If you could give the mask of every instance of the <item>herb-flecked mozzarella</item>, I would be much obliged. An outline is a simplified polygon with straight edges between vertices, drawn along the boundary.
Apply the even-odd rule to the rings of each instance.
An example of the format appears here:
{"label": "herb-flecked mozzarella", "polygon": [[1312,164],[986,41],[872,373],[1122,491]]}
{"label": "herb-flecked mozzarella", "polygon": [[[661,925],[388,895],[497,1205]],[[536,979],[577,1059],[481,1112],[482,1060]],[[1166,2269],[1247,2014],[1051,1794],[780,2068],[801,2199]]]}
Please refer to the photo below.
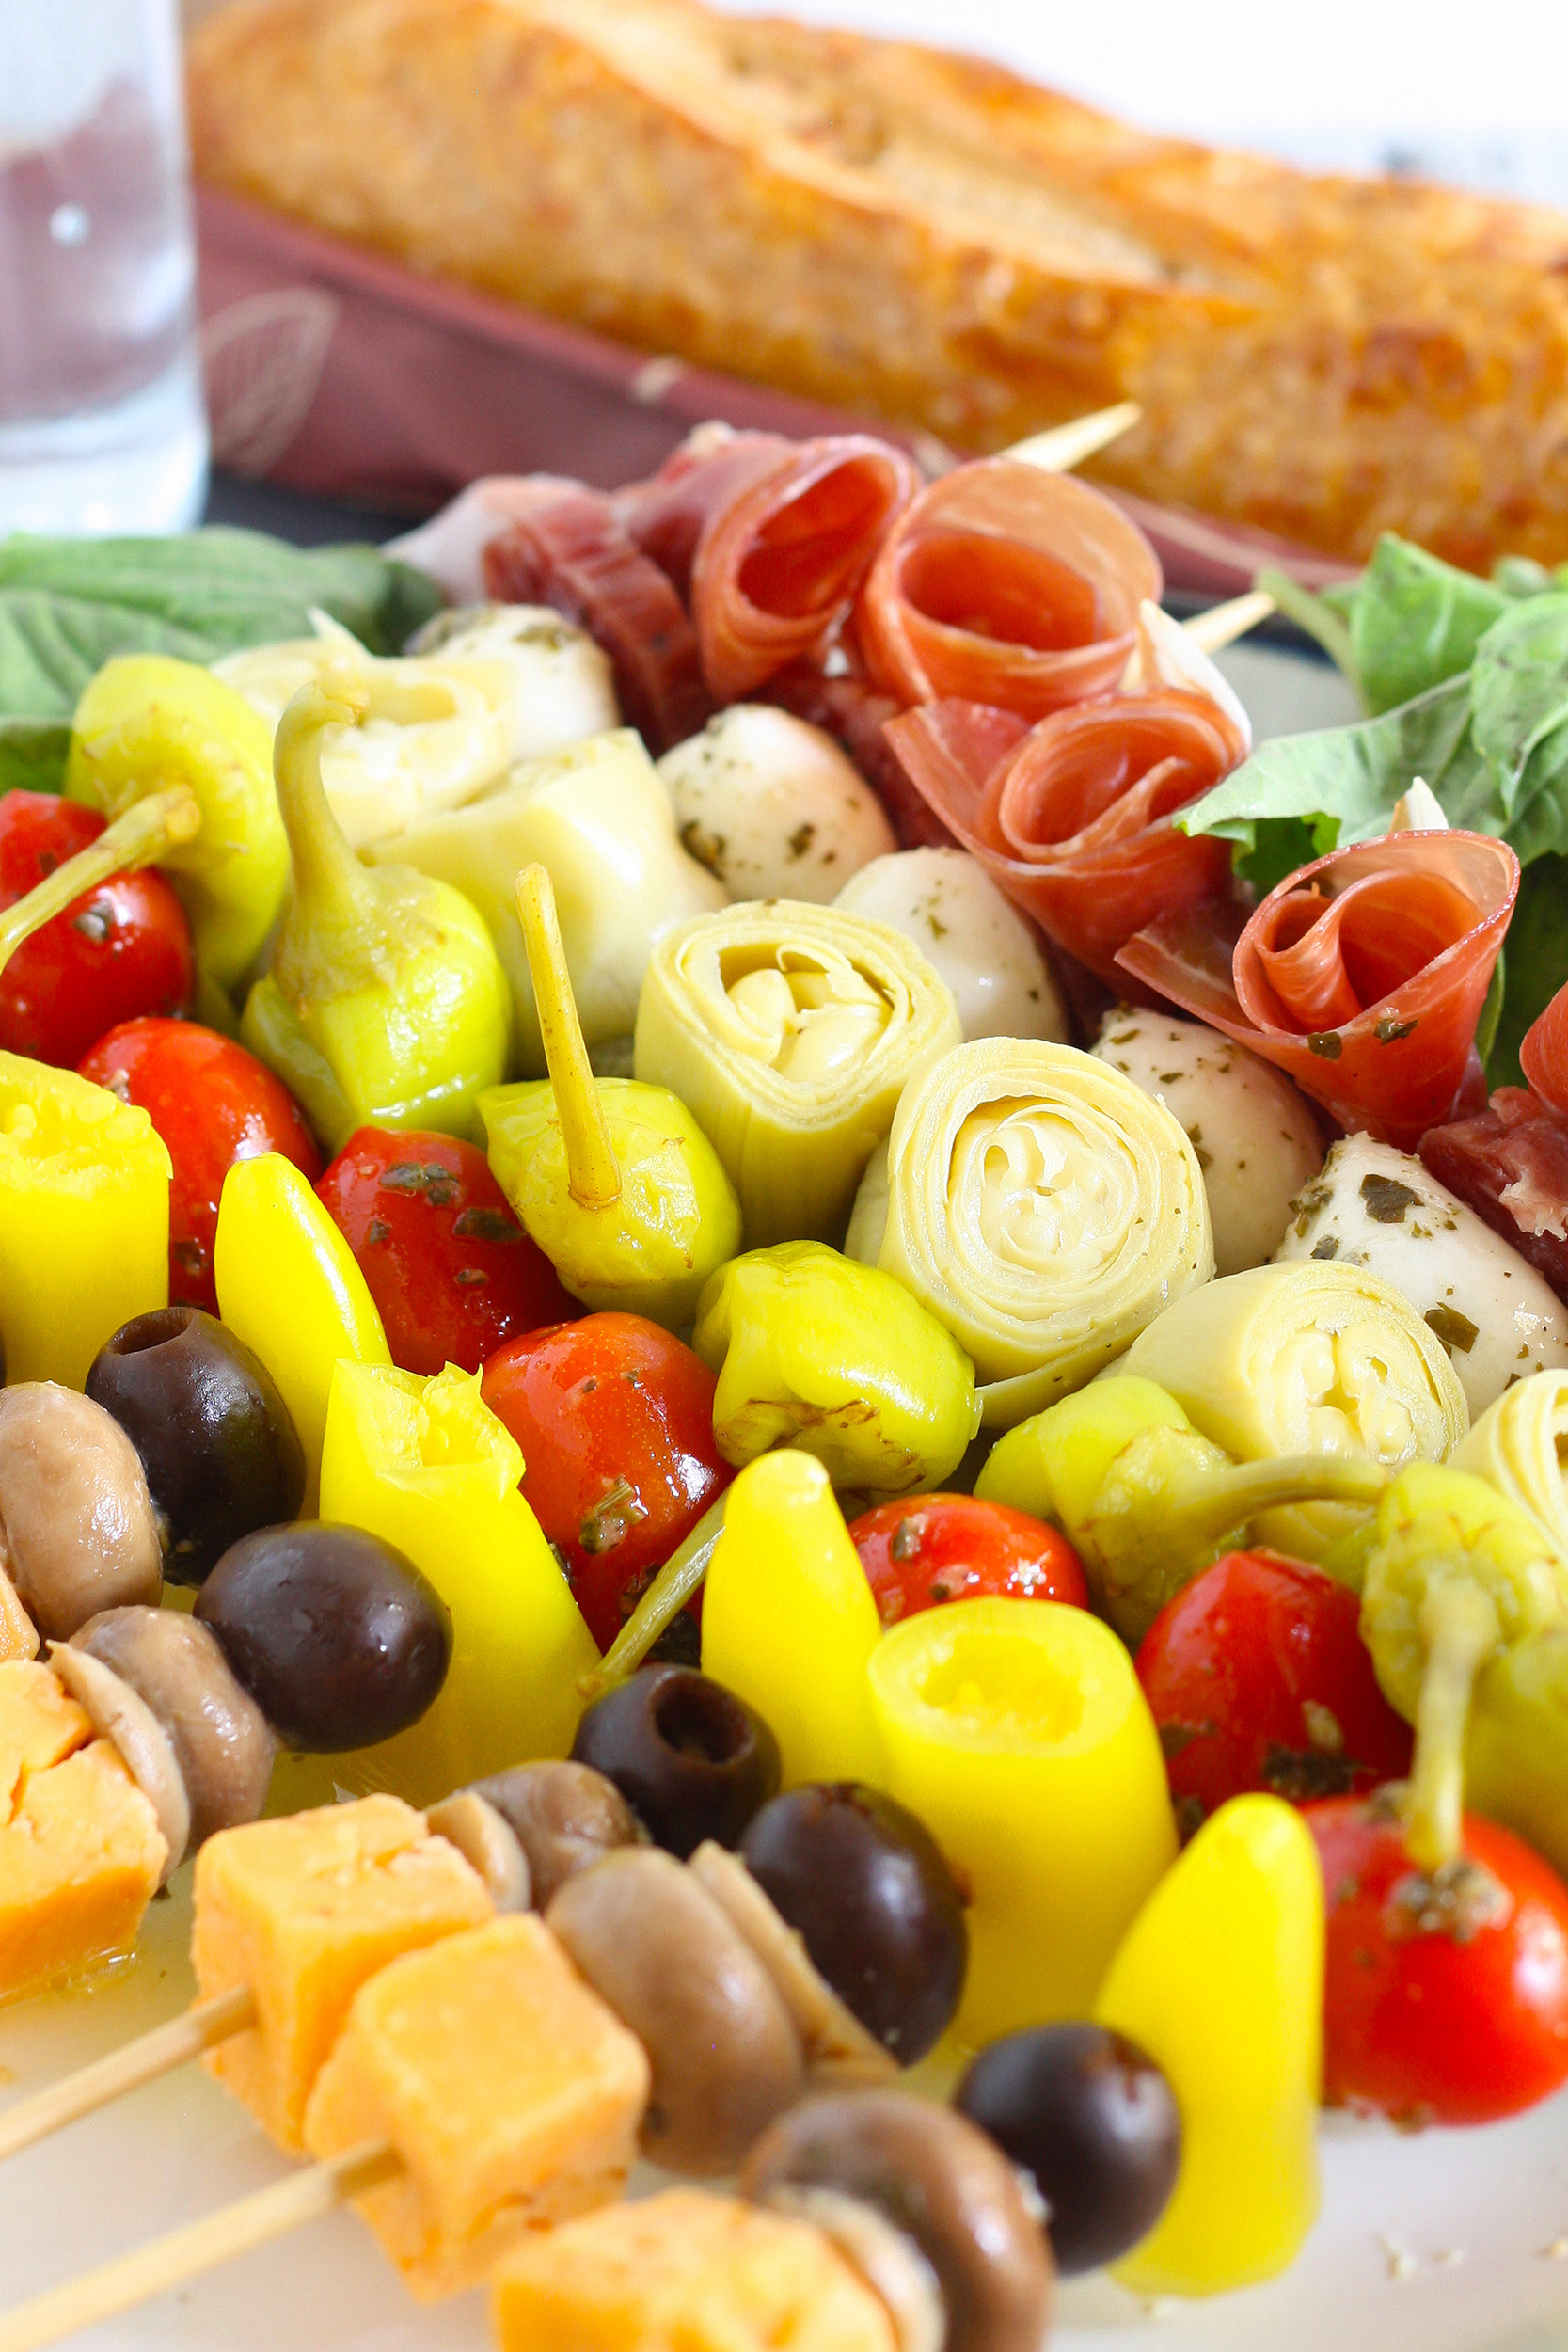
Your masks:
{"label": "herb-flecked mozzarella", "polygon": [[735,901],[777,898],[831,904],[847,880],[869,862],[897,847],[892,828],[874,792],[831,736],[788,713],[766,705],[736,704],[719,713],[702,732],[667,752],[657,764],[673,795],[683,846],[718,876]]}
{"label": "herb-flecked mozzarella", "polygon": [[620,723],[610,662],[594,640],[548,607],[489,603],[441,612],[423,626],[405,649],[412,655],[477,658],[507,663],[515,683],[513,758],[531,758],[617,727]]}
{"label": "herb-flecked mozzarella", "polygon": [[1213,1231],[1216,1274],[1223,1277],[1267,1263],[1287,1231],[1293,1200],[1323,1165],[1323,1141],[1316,1118],[1302,1093],[1281,1073],[1213,1029],[1173,1014],[1121,1007],[1105,1015],[1094,1053],[1171,1110],[1195,1147],[1204,1176]]}
{"label": "herb-flecked mozzarella", "polygon": [[843,910],[886,922],[916,945],[954,994],[965,1041],[994,1036],[1071,1043],[1069,1020],[1035,930],[973,856],[958,849],[927,847],[877,857],[849,881],[833,903]]}
{"label": "herb-flecked mozzarella", "polygon": [[1568,1365],[1568,1312],[1537,1271],[1467,1206],[1433,1178],[1419,1160],[1360,1134],[1334,1143],[1320,1173],[1301,1193],[1288,1234],[1275,1253],[1276,1260],[1324,1259],[1369,1268],[1402,1293],[1447,1347],[1474,1421],[1515,1378]]}

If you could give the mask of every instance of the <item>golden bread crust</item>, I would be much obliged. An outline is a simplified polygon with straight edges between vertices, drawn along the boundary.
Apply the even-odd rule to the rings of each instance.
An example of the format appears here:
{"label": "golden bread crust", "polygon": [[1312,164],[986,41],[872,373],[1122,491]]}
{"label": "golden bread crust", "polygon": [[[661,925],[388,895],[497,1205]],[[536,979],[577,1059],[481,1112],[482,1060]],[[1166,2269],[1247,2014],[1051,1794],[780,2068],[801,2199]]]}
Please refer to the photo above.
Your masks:
{"label": "golden bread crust", "polygon": [[1306,175],[1262,159],[1146,135],[988,64],[908,44],[712,13],[693,0],[235,0],[194,36],[189,84],[196,164],[204,179],[404,260],[637,344],[933,432],[963,449],[997,449],[1044,423],[1128,396],[1143,402],[1147,421],[1096,469],[1124,486],[1354,558],[1390,527],[1472,565],[1506,551],[1568,558],[1568,217],[1422,185]]}

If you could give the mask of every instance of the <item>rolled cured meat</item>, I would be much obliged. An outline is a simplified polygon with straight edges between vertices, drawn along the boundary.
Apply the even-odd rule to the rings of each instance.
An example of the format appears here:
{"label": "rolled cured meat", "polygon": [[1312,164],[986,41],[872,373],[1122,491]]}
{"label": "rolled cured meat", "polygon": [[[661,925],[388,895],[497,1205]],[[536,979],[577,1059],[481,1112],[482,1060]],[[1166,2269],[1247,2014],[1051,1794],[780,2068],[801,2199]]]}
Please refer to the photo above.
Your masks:
{"label": "rolled cured meat", "polygon": [[900,1100],[887,1147],[866,1168],[850,1230],[847,1250],[896,1276],[952,1333],[974,1362],[986,1425],[1006,1429],[1093,1378],[1174,1300],[1213,1275],[1212,1235],[1201,1169],[1194,1147],[1173,1116],[1119,1073],[1068,1045],[986,1038],[946,1054]]}
{"label": "rolled cured meat", "polygon": [[856,606],[856,629],[872,680],[904,706],[954,698],[1006,707],[1029,721],[1112,690],[1132,653],[1140,604],[1159,599],[1163,582],[1158,558],[1139,529],[1101,493],[1071,478],[1001,456],[963,466],[928,485],[904,511],[884,540]]}
{"label": "rolled cured meat", "polygon": [[1472,1040],[1517,891],[1520,866],[1511,848],[1487,836],[1453,830],[1392,834],[1329,853],[1286,878],[1240,928],[1207,909],[1163,917],[1128,941],[1116,961],[1138,981],[1283,1069],[1342,1125],[1413,1152],[1427,1130],[1449,1117],[1465,1075]]}
{"label": "rolled cured meat", "polygon": [[829,436],[799,443],[768,434],[718,435],[705,426],[649,481],[620,494],[616,511],[630,535],[688,597],[708,687],[722,703],[751,694],[775,674],[819,644],[853,600],[887,530],[919,487],[919,472],[904,452],[869,435]]}
{"label": "rolled cured meat", "polygon": [[[1254,1268],[1188,1292],[1144,1331],[1124,1359],[1124,1372],[1151,1379],[1173,1395],[1202,1433],[1241,1461],[1317,1453],[1379,1461],[1391,1469],[1418,1459],[1444,1461],[1468,1432],[1468,1415],[1463,1390],[1441,1341],[1402,1294],[1368,1268],[1310,1261]],[[1257,1523],[1258,1537],[1299,1557],[1316,1558],[1354,1521],[1344,1505],[1315,1503],[1272,1512]]]}
{"label": "rolled cured meat", "polygon": [[865,1165],[887,1133],[907,1083],[961,1040],[952,993],[915,946],[889,925],[817,905],[777,899],[737,905],[683,923],[656,946],[641,990],[635,1036],[635,1074],[677,1093],[712,1142],[741,1200],[747,1249],[804,1237],[839,1244]]}
{"label": "rolled cured meat", "polygon": [[484,547],[482,562],[485,595],[499,601],[548,605],[591,634],[610,660],[622,710],[656,755],[698,731],[711,713],[712,704],[703,681],[696,633],[668,577],[626,533],[608,497],[577,485],[551,485],[549,495],[538,495]]}
{"label": "rolled cured meat", "polygon": [[916,707],[889,722],[884,732],[909,778],[935,816],[1058,945],[1120,993],[1127,990],[1117,952],[1137,932],[1162,917],[1191,910],[1229,892],[1229,845],[1212,835],[1188,836],[1171,822],[1175,813],[1226,774],[1245,751],[1245,739],[1223,707],[1185,689],[1161,686],[1147,692],[1114,696],[1059,710],[1029,729],[1008,710],[948,699]]}
{"label": "rolled cured meat", "polygon": [[1559,991],[1525,1035],[1519,1049],[1520,1067],[1533,1092],[1558,1113],[1568,1117],[1568,986]]}
{"label": "rolled cured meat", "polygon": [[1568,1372],[1545,1369],[1521,1380],[1506,1391],[1476,1422],[1453,1457],[1453,1466],[1480,1476],[1530,1514],[1552,1543],[1560,1558],[1568,1560],[1568,1485],[1564,1466],[1568,1454]]}
{"label": "rolled cured meat", "polygon": [[1500,1089],[1479,1114],[1433,1128],[1421,1140],[1420,1158],[1431,1172],[1486,1221],[1542,1274],[1559,1296],[1568,1302],[1568,1120],[1524,1089]]}

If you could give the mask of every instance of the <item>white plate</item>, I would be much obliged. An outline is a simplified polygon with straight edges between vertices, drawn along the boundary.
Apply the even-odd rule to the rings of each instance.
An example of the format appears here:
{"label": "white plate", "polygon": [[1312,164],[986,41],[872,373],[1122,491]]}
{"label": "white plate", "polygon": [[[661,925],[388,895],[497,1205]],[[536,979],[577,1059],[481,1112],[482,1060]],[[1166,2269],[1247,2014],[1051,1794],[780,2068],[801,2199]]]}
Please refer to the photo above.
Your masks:
{"label": "white plate", "polygon": [[[1568,2094],[1507,2125],[1408,2137],[1329,2117],[1323,2127],[1324,2211],[1304,2252],[1288,2276],[1270,2285],[1199,2303],[1143,2304],[1102,2278],[1066,2288],[1052,2352],[1558,2352],[1568,2344]],[[287,2169],[240,2107],[193,2066],[8,2163],[0,2188],[0,2299],[10,2304],[283,2175]],[[485,2352],[483,2298],[475,2294],[436,2309],[417,2309],[355,2217],[342,2213],[77,2340],[104,2352]],[[155,1906],[136,1961],[116,1982],[0,2010],[0,2067],[9,2071],[8,2102],[178,2011],[189,1999],[187,1870],[168,1901]]]}
{"label": "white plate", "polygon": [[[1568,2092],[1513,2122],[1468,2132],[1431,2132],[1413,2138],[1331,2116],[1323,2126],[1323,2213],[1302,2256],[1282,2280],[1210,2301],[1146,2305],[1101,2277],[1065,2288],[1052,2352],[1568,2352]],[[192,2067],[8,2163],[0,2181],[0,2304],[11,2304],[280,2177],[288,2169],[234,2103]],[[76,2341],[103,2352],[485,2352],[483,2299],[476,2294],[430,2311],[415,2308],[356,2219],[342,2213]],[[187,1870],[167,1901],[154,1905],[136,1959],[122,1977],[93,1989],[0,2010],[0,2104],[24,2094],[177,2012],[191,1999]],[[1340,723],[1354,713],[1347,690],[1334,672],[1259,645],[1225,657],[1261,735]]]}

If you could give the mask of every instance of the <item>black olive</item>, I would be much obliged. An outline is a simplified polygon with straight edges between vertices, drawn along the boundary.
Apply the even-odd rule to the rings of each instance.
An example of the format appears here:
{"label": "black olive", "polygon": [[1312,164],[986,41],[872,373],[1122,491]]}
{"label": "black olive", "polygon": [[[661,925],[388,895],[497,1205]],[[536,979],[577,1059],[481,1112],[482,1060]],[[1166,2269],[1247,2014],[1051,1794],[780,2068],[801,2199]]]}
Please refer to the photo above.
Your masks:
{"label": "black olive", "polygon": [[1149,2233],[1170,2199],[1180,2168],[1182,2131],[1176,2101],[1164,2074],[1143,2050],[1115,2033],[1087,2022],[1023,2029],[994,2043],[972,2062],[954,2103],[1033,2178],[1050,2211],[1050,2234],[1058,2267],[1065,2274],[1080,2273],[1117,2260]]}
{"label": "black olive", "polygon": [[261,1359],[215,1318],[190,1305],[176,1305],[137,1316],[120,1327],[101,1350],[87,1375],[86,1393],[118,1421],[140,1456],[155,1508],[166,1527],[166,1580],[178,1584],[199,1585],[231,1544],[251,1531],[294,1518],[307,1482],[304,1454],[288,1407]]}
{"label": "black olive", "polygon": [[806,1784],[776,1799],[756,1815],[740,1843],[741,1855],[785,1921],[799,1931],[817,1970],[868,2031],[903,2065],[911,2065],[936,2042],[957,2010],[967,1970],[968,1936],[960,1894],[946,1861],[924,1824],[892,1799],[858,1783]]}
{"label": "black olive", "polygon": [[689,1668],[668,1664],[643,1668],[589,1707],[579,1724],[571,1756],[612,1781],[657,1844],[684,1860],[706,1838],[733,1848],[751,1819],[779,1788],[780,1757],[774,1735],[754,1712],[723,1686]]}
{"label": "black olive", "polygon": [[368,1532],[309,1520],[257,1531],[230,1548],[207,1580],[194,1611],[217,1637],[234,1675],[265,1713],[286,1746],[306,1752],[329,1753],[376,1744],[419,1721],[440,1692],[451,1660],[452,1622],[435,1586],[400,1552]]}

